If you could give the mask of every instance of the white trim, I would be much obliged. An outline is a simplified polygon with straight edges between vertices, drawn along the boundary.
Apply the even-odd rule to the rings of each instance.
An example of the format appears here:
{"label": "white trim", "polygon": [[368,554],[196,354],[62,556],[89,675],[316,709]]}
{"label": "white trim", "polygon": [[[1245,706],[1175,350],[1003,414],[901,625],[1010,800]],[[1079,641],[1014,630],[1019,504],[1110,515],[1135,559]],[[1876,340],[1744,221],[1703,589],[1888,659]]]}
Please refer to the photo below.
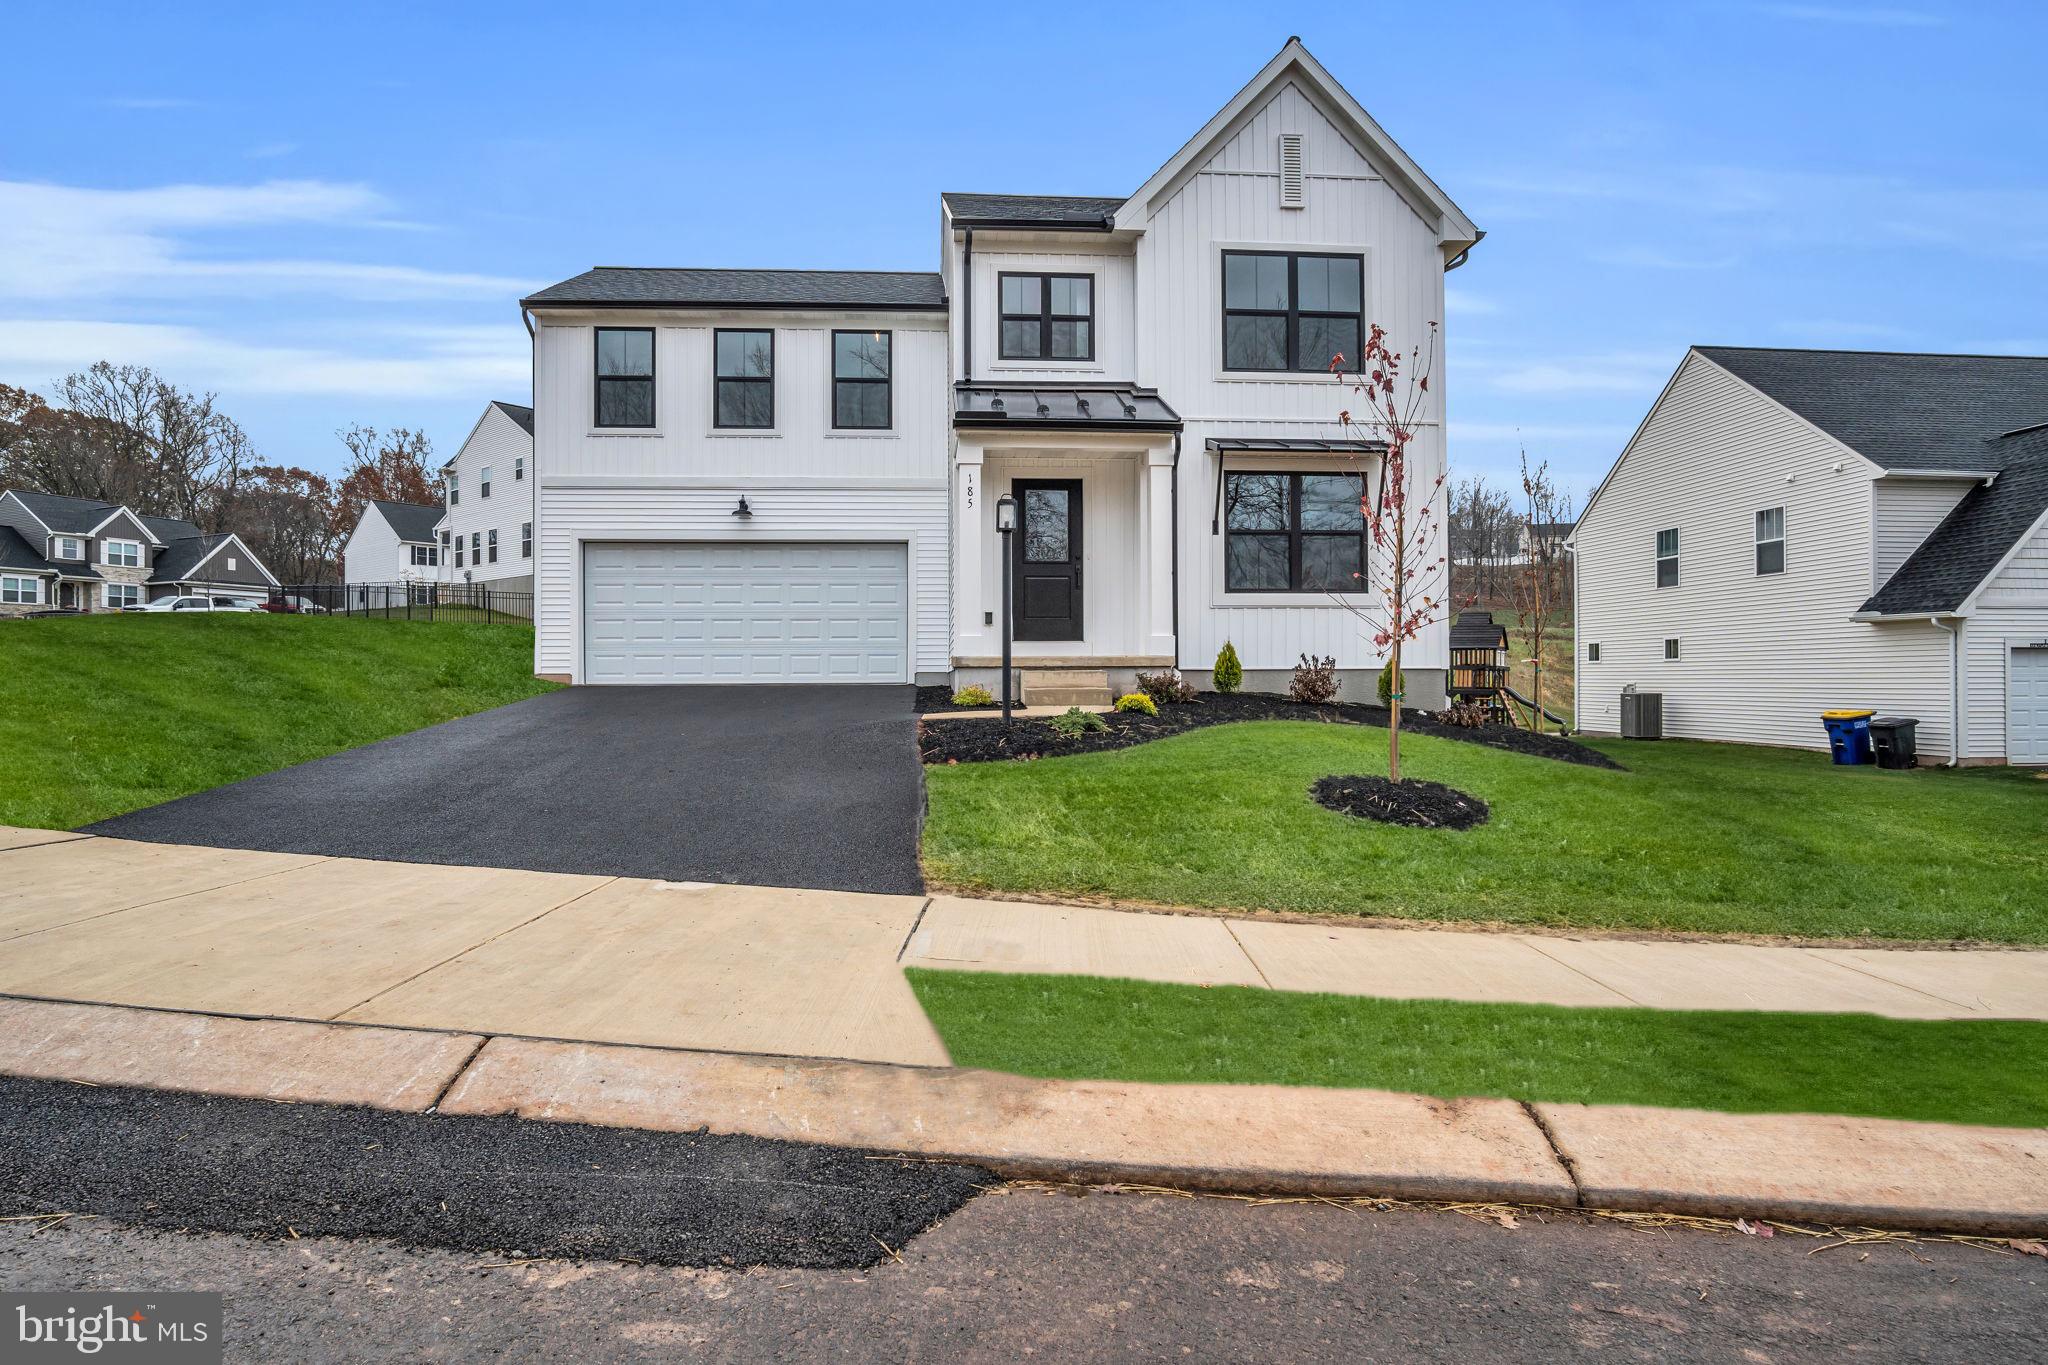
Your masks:
{"label": "white trim", "polygon": [[[2034,537],[2048,528],[2048,509],[2044,509],[2043,513],[2019,536],[1995,564],[1969,593],[1955,610],[1956,615],[1968,615],[1975,608],[1978,598],[1989,583],[1993,580],[2015,559]],[[1924,616],[1928,613],[1917,613]]]}
{"label": "white trim", "polygon": [[280,582],[235,533],[228,533],[222,541],[188,569],[187,576],[193,575],[208,562],[231,544],[237,547],[249,558],[251,563],[272,586],[280,586]]}
{"label": "white trim", "polygon": [[[143,542],[127,538],[106,538],[101,541],[101,556],[99,562],[103,567],[140,568],[148,568],[148,557],[144,552]],[[110,551],[117,546],[134,548],[136,560],[132,563],[115,560],[109,557]]]}
{"label": "white trim", "polygon": [[101,522],[85,533],[89,536],[97,536],[99,530],[118,517],[124,514],[149,538],[149,543],[162,549],[166,543],[156,538],[142,518],[124,505],[118,507]]}
{"label": "white trim", "polygon": [[[107,581],[102,583],[102,606],[112,609],[144,605],[148,600],[143,584],[131,583],[119,583]],[[115,589],[123,590],[124,596],[128,593],[134,594],[132,602],[124,600],[118,603],[112,599]]]}
{"label": "white trim", "polygon": [[[52,543],[49,559],[53,561],[66,561],[87,562],[87,548],[89,536],[69,533],[54,533],[48,538]],[[67,554],[61,553],[65,541],[74,542],[78,548],[76,554]]]}
{"label": "white trim", "polygon": [[47,536],[53,536],[58,533],[52,528],[29,507],[27,503],[19,498],[14,491],[10,489],[4,494],[0,494],[0,499],[12,498],[39,526],[42,526]]}
{"label": "white trim", "polygon": [[31,600],[6,602],[3,604],[10,606],[28,606],[47,605],[47,600],[43,588],[43,579],[41,574],[28,571],[0,573],[0,591],[4,591],[4,585],[8,583],[16,584],[15,592],[21,591],[18,585],[25,583],[33,586],[35,595]]}

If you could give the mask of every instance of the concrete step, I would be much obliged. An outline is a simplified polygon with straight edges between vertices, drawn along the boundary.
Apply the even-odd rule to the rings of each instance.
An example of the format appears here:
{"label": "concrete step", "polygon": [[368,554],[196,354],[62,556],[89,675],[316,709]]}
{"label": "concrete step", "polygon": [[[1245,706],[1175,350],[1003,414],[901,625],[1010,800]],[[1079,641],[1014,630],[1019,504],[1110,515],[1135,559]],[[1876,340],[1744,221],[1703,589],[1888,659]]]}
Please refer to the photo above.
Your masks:
{"label": "concrete step", "polygon": [[1108,688],[1059,688],[1027,689],[1027,704],[1033,708],[1048,707],[1066,708],[1077,706],[1085,708],[1100,709],[1109,705]]}
{"label": "concrete step", "polygon": [[1106,670],[1070,669],[1027,669],[1022,672],[1022,688],[1027,704],[1034,706],[1102,706],[1109,700],[1109,682]]}

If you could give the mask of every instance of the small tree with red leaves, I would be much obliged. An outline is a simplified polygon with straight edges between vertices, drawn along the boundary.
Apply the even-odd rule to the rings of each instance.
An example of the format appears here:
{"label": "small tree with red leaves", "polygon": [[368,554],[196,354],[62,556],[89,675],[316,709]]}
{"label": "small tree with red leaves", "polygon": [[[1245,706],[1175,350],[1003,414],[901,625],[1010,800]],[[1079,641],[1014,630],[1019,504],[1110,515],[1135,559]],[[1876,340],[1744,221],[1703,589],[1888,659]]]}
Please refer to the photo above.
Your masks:
{"label": "small tree with red leaves", "polygon": [[1376,490],[1368,477],[1361,483],[1361,505],[1380,574],[1367,576],[1367,602],[1344,604],[1368,626],[1375,649],[1387,652],[1394,684],[1390,696],[1388,778],[1401,780],[1399,746],[1403,683],[1402,648],[1429,626],[1446,619],[1450,605],[1448,556],[1443,549],[1444,524],[1435,510],[1446,476],[1421,477],[1409,466],[1409,449],[1428,417],[1430,367],[1434,359],[1436,325],[1431,322],[1427,342],[1404,355],[1387,344],[1384,328],[1374,323],[1355,365],[1340,354],[1331,361],[1331,371],[1363,401],[1361,413],[1346,409],[1338,415],[1345,430],[1385,444]]}

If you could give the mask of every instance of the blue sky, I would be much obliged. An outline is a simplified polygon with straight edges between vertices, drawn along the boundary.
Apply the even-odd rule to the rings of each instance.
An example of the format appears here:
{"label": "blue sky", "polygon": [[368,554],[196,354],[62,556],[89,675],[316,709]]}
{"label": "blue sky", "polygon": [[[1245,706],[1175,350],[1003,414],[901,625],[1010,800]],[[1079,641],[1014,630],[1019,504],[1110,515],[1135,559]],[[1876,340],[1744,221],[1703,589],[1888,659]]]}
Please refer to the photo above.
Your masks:
{"label": "blue sky", "polygon": [[594,264],[934,269],[941,189],[1120,194],[1135,188],[1295,32],[1490,235],[1452,282],[1446,331],[1454,465],[1505,474],[1522,444],[1585,489],[1609,463],[1689,342],[2048,354],[2048,121],[2038,90],[2048,4],[1905,1],[1313,5],[921,6],[699,5],[115,6],[15,0],[0,108],[0,380],[37,388],[98,357],[151,364],[187,387],[213,389],[271,459],[334,470],[344,424],[423,426],[450,455],[487,399],[525,399],[529,368],[515,298]]}

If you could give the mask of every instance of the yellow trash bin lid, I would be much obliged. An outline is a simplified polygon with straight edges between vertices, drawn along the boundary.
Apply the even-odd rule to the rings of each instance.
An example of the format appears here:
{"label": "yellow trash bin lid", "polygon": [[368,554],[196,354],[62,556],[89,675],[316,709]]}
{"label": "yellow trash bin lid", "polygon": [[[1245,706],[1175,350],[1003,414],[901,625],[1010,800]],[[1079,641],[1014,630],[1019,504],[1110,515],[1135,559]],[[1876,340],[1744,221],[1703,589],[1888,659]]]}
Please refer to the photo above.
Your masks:
{"label": "yellow trash bin lid", "polygon": [[1872,717],[1875,713],[1873,709],[1839,709],[1826,711],[1822,713],[1824,719],[1833,720],[1849,720]]}

